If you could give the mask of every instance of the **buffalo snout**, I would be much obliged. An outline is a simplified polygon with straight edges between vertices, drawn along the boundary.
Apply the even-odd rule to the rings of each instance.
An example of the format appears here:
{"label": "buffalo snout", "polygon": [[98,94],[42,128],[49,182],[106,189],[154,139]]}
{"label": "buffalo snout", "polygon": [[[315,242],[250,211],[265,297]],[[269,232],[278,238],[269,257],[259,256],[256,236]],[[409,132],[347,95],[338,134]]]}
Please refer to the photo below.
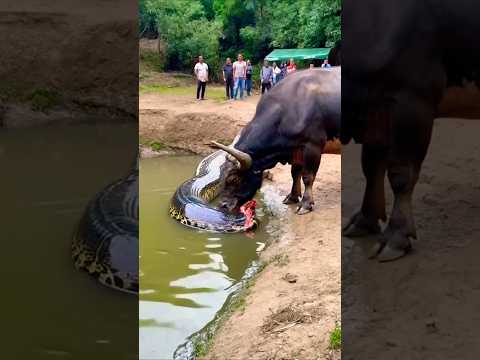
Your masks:
{"label": "buffalo snout", "polygon": [[233,212],[237,207],[237,203],[239,202],[235,199],[225,199],[227,200],[223,200],[219,203],[218,207],[221,211],[228,212]]}

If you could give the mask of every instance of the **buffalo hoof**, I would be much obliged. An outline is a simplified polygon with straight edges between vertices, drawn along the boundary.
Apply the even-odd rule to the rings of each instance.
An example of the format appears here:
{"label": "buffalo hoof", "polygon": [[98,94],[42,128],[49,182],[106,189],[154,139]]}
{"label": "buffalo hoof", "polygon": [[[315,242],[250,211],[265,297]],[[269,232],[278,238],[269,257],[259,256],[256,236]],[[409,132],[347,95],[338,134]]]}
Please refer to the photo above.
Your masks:
{"label": "buffalo hoof", "polygon": [[402,257],[406,255],[410,250],[410,248],[400,249],[393,248],[388,245],[390,244],[386,244],[380,252],[377,257],[378,262],[384,262],[393,261]]}
{"label": "buffalo hoof", "polygon": [[299,196],[295,196],[291,194],[288,194],[283,201],[284,204],[295,204],[299,202]]}
{"label": "buffalo hoof", "polygon": [[369,235],[374,234],[380,234],[381,230],[377,219],[369,219],[364,216],[361,211],[355,213],[345,227],[343,228],[342,232],[344,236],[349,237],[360,237]]}
{"label": "buffalo hoof", "polygon": [[411,242],[411,237],[407,237],[404,246],[400,247],[391,246],[390,242],[380,242],[375,245],[372,249],[370,253],[369,258],[376,258],[380,262],[387,262],[396,260],[406,255],[411,251],[412,247]]}
{"label": "buffalo hoof", "polygon": [[313,211],[313,204],[303,204],[303,203],[297,208],[296,213],[299,215],[303,215],[308,213],[312,211]]}

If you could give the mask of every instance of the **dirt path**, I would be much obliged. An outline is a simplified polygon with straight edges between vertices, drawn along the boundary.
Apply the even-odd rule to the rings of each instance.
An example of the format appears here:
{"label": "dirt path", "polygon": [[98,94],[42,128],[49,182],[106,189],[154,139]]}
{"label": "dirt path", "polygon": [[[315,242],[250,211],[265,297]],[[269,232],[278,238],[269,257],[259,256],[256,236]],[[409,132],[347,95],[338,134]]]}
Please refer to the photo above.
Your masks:
{"label": "dirt path", "polygon": [[[294,209],[281,204],[281,197],[289,192],[291,186],[290,167],[278,165],[272,172],[274,181],[266,181],[262,191],[274,193],[285,213],[278,241],[270,245],[260,257],[269,263],[259,275],[245,300],[247,305],[226,321],[215,337],[211,350],[204,359],[217,360],[244,360],[248,359],[267,360],[294,359],[303,360],[338,359],[340,354],[329,350],[329,337],[340,317],[340,155],[323,155],[321,166],[314,187],[316,207],[314,212],[303,216],[294,215]],[[140,95],[140,136],[144,139],[158,140],[167,146],[189,150],[203,154],[212,152],[205,144],[211,140],[214,133],[216,139],[231,140],[253,116],[259,96],[254,96],[242,101],[229,101],[221,102],[210,100],[200,102],[186,97],[152,93]]]}
{"label": "dirt path", "polygon": [[[342,269],[342,304],[343,338],[349,345],[342,355],[344,359],[364,360],[369,359],[478,359],[480,323],[478,314],[480,274],[478,230],[478,209],[480,202],[480,148],[477,135],[480,128],[480,121],[449,119],[438,119],[435,125],[432,141],[414,196],[414,211],[418,235],[414,253],[400,260],[389,263],[381,263],[367,259],[367,253],[375,241],[375,237],[354,240],[342,238],[342,263],[346,264]],[[343,222],[360,204],[364,183],[360,167],[358,145],[347,145],[342,156],[342,172],[350,174],[342,179]],[[391,205],[391,196],[388,190],[388,201]]]}

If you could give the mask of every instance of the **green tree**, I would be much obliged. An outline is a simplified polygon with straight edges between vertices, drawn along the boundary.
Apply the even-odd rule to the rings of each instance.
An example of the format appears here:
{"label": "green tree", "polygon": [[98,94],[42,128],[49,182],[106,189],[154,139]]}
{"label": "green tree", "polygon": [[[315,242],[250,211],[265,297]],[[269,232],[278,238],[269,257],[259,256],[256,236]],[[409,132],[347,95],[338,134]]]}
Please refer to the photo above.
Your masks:
{"label": "green tree", "polygon": [[214,20],[208,21],[205,12],[205,4],[199,1],[179,0],[174,1],[164,0],[147,0],[146,8],[150,13],[155,15],[156,23],[159,35],[166,45],[166,68],[172,70],[185,70],[193,67],[195,59],[198,55],[203,55],[209,65],[213,68],[219,66],[219,38],[221,34],[221,24]]}
{"label": "green tree", "polygon": [[140,32],[156,32],[166,46],[166,70],[190,70],[197,55],[202,54],[211,68],[218,68],[225,57],[236,57],[237,52],[241,52],[254,63],[260,62],[273,48],[330,47],[341,38],[340,26],[341,0],[174,0],[140,0],[139,13]]}

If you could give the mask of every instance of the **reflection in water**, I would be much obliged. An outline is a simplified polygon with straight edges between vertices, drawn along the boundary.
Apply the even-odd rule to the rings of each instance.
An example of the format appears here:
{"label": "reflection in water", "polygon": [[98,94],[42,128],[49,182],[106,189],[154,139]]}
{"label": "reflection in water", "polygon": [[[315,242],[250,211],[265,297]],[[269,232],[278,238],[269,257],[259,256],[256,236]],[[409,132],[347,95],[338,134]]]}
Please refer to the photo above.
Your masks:
{"label": "reflection in water", "polygon": [[0,131],[0,186],[2,197],[0,204],[0,214],[2,233],[2,259],[0,263],[3,292],[1,311],[2,327],[8,330],[8,341],[2,341],[2,359],[49,359],[62,358],[98,360],[109,359],[138,359],[138,320],[137,299],[99,285],[97,281],[76,270],[72,264],[71,249],[72,237],[87,203],[98,190],[113,180],[124,175],[137,148],[136,126],[103,125],[87,126],[54,127]]}
{"label": "reflection in water", "polygon": [[140,359],[171,359],[176,347],[185,342],[187,337],[204,327],[222,307],[231,291],[232,284],[242,278],[247,267],[257,256],[256,250],[265,238],[261,227],[251,238],[243,234],[220,234],[196,230],[183,226],[169,217],[168,212],[170,199],[179,183],[192,176],[200,158],[189,156],[165,157],[141,160],[140,169],[140,255]]}

